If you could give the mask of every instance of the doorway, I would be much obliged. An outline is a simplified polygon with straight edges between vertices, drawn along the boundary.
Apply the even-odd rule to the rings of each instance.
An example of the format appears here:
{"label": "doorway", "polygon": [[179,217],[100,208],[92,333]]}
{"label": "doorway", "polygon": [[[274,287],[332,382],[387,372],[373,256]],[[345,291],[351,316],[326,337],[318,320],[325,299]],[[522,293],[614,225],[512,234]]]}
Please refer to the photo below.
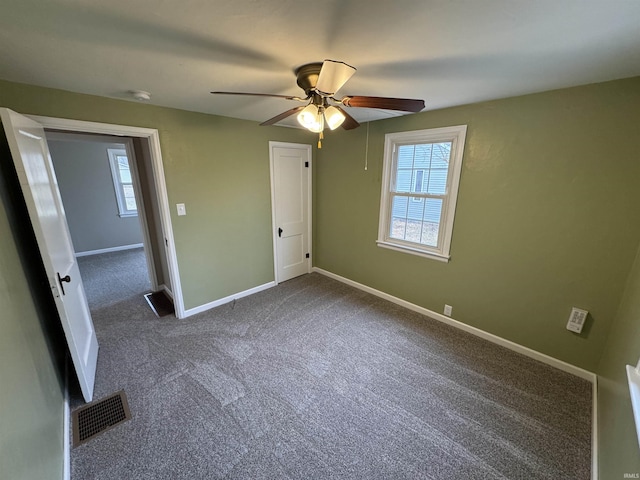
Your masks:
{"label": "doorway", "polygon": [[144,215],[144,222],[147,227],[143,232],[145,250],[150,253],[146,255],[152,289],[164,290],[172,296],[176,318],[184,318],[185,312],[172,228],[158,133],[155,129],[63,119],[50,117],[28,116],[45,127],[48,136],[55,132],[78,135],[96,135],[113,139],[124,144],[130,157],[135,159],[134,180],[137,184],[140,201],[144,208],[140,209],[140,215]]}
{"label": "doorway", "polygon": [[157,275],[155,265],[162,262],[151,243],[151,238],[157,235],[147,221],[147,202],[142,196],[140,175],[137,167],[140,162],[136,157],[133,145],[133,139],[100,135],[45,131],[50,153],[76,256],[91,309],[108,307],[132,296],[139,296],[162,289],[171,292],[162,274]]}
{"label": "doorway", "polygon": [[270,156],[274,260],[275,280],[276,284],[310,272],[311,266],[311,197],[311,145],[276,142],[269,142]]}

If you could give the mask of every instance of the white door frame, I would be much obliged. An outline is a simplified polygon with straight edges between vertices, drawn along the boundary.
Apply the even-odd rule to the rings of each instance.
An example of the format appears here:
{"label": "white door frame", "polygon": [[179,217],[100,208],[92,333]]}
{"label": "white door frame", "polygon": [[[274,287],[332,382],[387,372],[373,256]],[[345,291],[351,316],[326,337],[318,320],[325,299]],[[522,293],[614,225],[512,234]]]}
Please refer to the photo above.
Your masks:
{"label": "white door frame", "polygon": [[313,164],[312,159],[312,149],[311,145],[305,144],[269,141],[270,175],[271,199],[272,227],[272,235],[274,262],[274,278],[276,286],[280,282],[278,275],[277,228],[275,205],[275,189],[274,166],[274,148],[295,148],[308,151],[309,164],[307,196],[308,194],[308,209],[307,214],[308,218],[307,227],[308,249],[310,255],[308,274],[311,270],[313,261],[312,234],[312,168]]}
{"label": "white door frame", "polygon": [[157,193],[157,200],[159,207],[162,231],[166,241],[165,248],[167,252],[167,260],[176,314],[177,318],[185,318],[185,310],[176,253],[163,165],[158,130],[147,128],[74,120],[32,115],[24,115],[38,122],[46,128],[72,132],[82,132],[127,137],[145,138],[149,141],[152,171]]}
{"label": "white door frame", "polygon": [[[138,206],[138,219],[142,230],[144,250],[147,263],[147,269],[151,284],[151,288],[155,293],[159,288],[156,270],[147,217],[147,210],[142,193],[138,164],[141,159],[138,159],[134,151],[133,140],[127,137],[124,142],[128,160],[130,165],[130,170],[132,178],[135,201]],[[160,250],[156,254],[161,255]]]}
{"label": "white door frame", "polygon": [[[137,167],[140,160],[136,157],[133,146],[133,142],[130,137],[122,139],[121,143],[124,145],[131,167],[131,174],[134,188],[134,192],[136,203],[139,207],[137,217],[139,221],[141,229],[144,250],[147,263],[147,269],[152,291],[157,291],[160,287],[157,280],[157,274],[153,257],[146,210],[140,184],[139,172]],[[45,132],[47,140],[67,142],[88,143],[98,142],[107,143],[118,143],[110,136],[80,134],[72,133],[63,133],[59,131]],[[32,115],[30,118],[35,119]]]}

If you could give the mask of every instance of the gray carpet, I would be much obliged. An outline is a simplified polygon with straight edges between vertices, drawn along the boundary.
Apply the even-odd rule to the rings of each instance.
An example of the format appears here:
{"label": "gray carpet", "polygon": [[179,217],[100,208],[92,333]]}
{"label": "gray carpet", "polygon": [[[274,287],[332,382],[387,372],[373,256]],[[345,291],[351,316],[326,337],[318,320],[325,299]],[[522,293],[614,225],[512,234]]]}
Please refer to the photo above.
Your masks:
{"label": "gray carpet", "polygon": [[143,247],[89,256],[78,257],[78,263],[89,303],[91,309],[107,307],[113,304],[150,292],[151,286]]}
{"label": "gray carpet", "polygon": [[134,418],[72,451],[72,479],[465,479],[590,479],[591,387],[589,383],[322,276],[313,274],[288,281],[274,288],[184,320],[155,317],[141,295],[92,311],[100,344],[95,399],[125,389]]}

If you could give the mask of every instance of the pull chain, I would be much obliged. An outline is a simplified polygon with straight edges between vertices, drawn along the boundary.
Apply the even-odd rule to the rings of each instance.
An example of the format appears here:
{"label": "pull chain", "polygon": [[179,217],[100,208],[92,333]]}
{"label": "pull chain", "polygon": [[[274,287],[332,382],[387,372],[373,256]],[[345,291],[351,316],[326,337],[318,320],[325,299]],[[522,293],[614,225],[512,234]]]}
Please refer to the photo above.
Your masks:
{"label": "pull chain", "polygon": [[321,143],[324,137],[323,135],[323,131],[320,131],[319,134],[318,145],[318,149],[321,149],[322,147],[322,143]]}
{"label": "pull chain", "polygon": [[367,122],[366,139],[365,158],[365,163],[364,170],[367,171],[368,169],[368,157],[369,137],[369,128],[370,122]]}

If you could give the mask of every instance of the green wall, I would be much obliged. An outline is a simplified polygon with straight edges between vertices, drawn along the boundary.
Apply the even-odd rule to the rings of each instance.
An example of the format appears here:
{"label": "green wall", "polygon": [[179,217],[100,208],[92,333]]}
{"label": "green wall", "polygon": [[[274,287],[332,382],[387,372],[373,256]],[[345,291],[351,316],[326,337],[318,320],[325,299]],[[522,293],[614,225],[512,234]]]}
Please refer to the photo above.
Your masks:
{"label": "green wall", "polygon": [[[319,267],[441,313],[445,303],[452,305],[455,319],[594,372],[600,358],[640,240],[639,204],[640,153],[640,77],[423,113],[370,123],[368,168],[365,172],[366,127],[347,132],[329,132],[316,160],[315,264]],[[380,198],[384,136],[388,133],[464,124],[468,125],[461,180],[449,264],[376,247]],[[573,305],[590,311],[589,322],[580,336],[564,329]]]}
{"label": "green wall", "polygon": [[[313,144],[313,137],[299,130],[273,127],[265,128],[250,122],[0,81],[0,105],[22,113],[152,128],[159,130],[166,179],[178,260],[186,308],[194,307],[273,280],[273,251],[272,246],[268,141],[273,140]],[[60,357],[65,355],[64,340],[43,323],[43,316],[55,314],[55,309],[42,313],[48,293],[35,289],[27,279],[35,266],[24,265],[38,258],[23,250],[30,248],[20,244],[21,254],[12,235],[24,228],[25,211],[13,208],[4,187],[8,179],[4,168],[0,184],[0,306],[0,377],[3,386],[0,390],[0,463],[3,477],[15,479],[62,478],[63,462],[63,394],[60,377]],[[186,203],[188,216],[176,217],[174,204]],[[11,162],[4,145],[2,162]]]}
{"label": "green wall", "polygon": [[3,144],[4,132],[0,127],[0,213],[0,382],[0,478],[21,480],[62,478],[63,466],[63,406],[64,398],[59,357],[50,347],[51,338],[45,327],[46,316],[34,301],[31,285],[25,272],[29,268],[25,263],[25,253],[20,254],[18,246],[23,244],[22,238],[13,234],[20,229],[9,191],[6,169],[6,163],[11,161]]}
{"label": "green wall", "polygon": [[[640,152],[640,78],[636,78],[423,113],[370,124],[368,167],[365,171],[366,129],[328,133],[314,165],[314,265],[439,312],[448,302],[456,319],[579,366],[600,372],[600,450],[601,478],[617,478],[618,473],[639,470],[623,363],[635,363],[638,356],[639,260],[631,270],[639,248]],[[187,309],[273,280],[269,181],[268,140],[314,144],[316,138],[295,129],[258,127],[255,123],[0,81],[0,104],[23,113],[154,128],[159,131],[180,272]],[[0,342],[1,378],[8,387],[0,391],[1,459],[12,478],[56,477],[62,468],[62,395],[54,358],[26,280],[9,218],[13,213],[4,198],[0,210]],[[467,124],[467,137],[450,260],[447,264],[376,247],[384,133]],[[586,331],[576,336],[564,328],[572,305],[591,311]],[[175,217],[175,202],[187,203],[187,217]]]}
{"label": "green wall", "polygon": [[599,470],[601,479],[623,479],[625,473],[640,474],[640,450],[635,428],[626,373],[626,364],[636,366],[640,357],[640,249],[637,256],[615,321],[613,325],[598,369],[599,379],[598,391],[599,425]]}
{"label": "green wall", "polygon": [[[274,127],[259,127],[257,123],[69,92],[0,81],[0,105],[22,113],[158,129],[159,133],[185,308],[192,308],[274,280],[271,223],[269,158],[268,144],[269,140],[313,144],[314,137],[298,129]],[[175,203],[186,203],[187,216],[176,217]]]}

